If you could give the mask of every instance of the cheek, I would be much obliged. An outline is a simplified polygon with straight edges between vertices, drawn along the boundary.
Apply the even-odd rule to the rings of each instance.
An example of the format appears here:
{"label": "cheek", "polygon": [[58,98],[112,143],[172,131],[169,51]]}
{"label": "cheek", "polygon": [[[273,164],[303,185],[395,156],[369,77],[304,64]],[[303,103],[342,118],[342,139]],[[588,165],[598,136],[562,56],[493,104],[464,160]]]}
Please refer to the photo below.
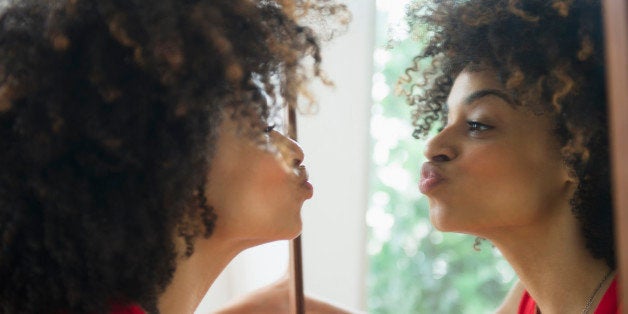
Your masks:
{"label": "cheek", "polygon": [[238,179],[237,185],[239,189],[233,197],[233,202],[229,207],[236,211],[239,211],[242,216],[241,218],[248,217],[261,221],[275,217],[286,211],[291,199],[294,198],[294,188],[295,184],[290,173],[286,171],[280,162],[272,156],[261,156],[250,163],[249,171]]}
{"label": "cheek", "polygon": [[467,204],[477,204],[473,210],[486,215],[485,219],[494,223],[515,224],[522,224],[537,219],[540,215],[544,215],[557,201],[562,200],[560,190],[563,185],[560,169],[560,162],[542,160],[539,154],[514,150],[507,150],[490,156],[481,158],[477,162],[468,165],[466,169],[470,182],[466,182],[470,188],[466,201]]}
{"label": "cheek", "polygon": [[512,154],[506,150],[500,149],[478,149],[468,152],[464,157],[464,161],[460,161],[459,165],[456,167],[456,171],[459,176],[461,184],[465,185],[469,194],[476,195],[480,195],[489,194],[495,196],[496,189],[506,188],[519,180],[516,178],[520,176],[519,171],[521,170]]}
{"label": "cheek", "polygon": [[238,214],[236,225],[235,233],[246,236],[251,239],[259,238],[268,240],[287,239],[296,236],[301,230],[300,210],[302,203],[298,196],[297,186],[293,175],[285,170],[279,162],[272,157],[268,160],[261,160],[256,169],[246,181],[246,190],[242,191],[236,205]]}
{"label": "cheek", "polygon": [[249,190],[254,193],[258,193],[262,197],[267,198],[280,193],[286,193],[285,187],[287,186],[290,181],[290,173],[282,165],[280,161],[272,156],[263,156],[263,157],[255,160],[255,165],[251,168],[251,172],[247,178],[245,178],[245,184],[249,186]]}
{"label": "cheek", "polygon": [[451,184],[441,194],[430,201],[432,223],[439,229],[444,231],[475,232],[486,228],[510,225],[524,224],[535,219],[542,210],[544,203],[548,201],[548,186],[558,181],[550,175],[552,166],[527,157],[527,155],[516,150],[502,147],[486,146],[465,152],[464,159],[455,160],[455,172],[448,173]]}
{"label": "cheek", "polygon": [[513,146],[493,146],[469,151],[465,157],[465,161],[459,164],[458,172],[474,183],[469,183],[471,188],[477,191],[477,193],[484,193],[497,194],[496,191],[518,191],[522,192],[527,187],[535,188],[539,183],[556,174],[556,163],[545,162],[541,154]]}

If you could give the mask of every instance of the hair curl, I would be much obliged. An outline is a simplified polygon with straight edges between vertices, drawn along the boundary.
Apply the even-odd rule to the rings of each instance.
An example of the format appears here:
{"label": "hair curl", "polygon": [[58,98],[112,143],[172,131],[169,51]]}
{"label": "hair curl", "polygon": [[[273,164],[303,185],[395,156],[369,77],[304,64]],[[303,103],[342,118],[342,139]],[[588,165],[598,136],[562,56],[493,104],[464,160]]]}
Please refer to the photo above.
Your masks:
{"label": "hair curl", "polygon": [[580,221],[587,248],[594,257],[604,259],[612,269],[616,266],[613,232],[606,105],[604,52],[600,2],[596,0],[434,0],[429,4],[419,0],[410,8],[408,17],[413,27],[427,42],[420,55],[416,56],[401,82],[404,86],[404,93],[413,110],[414,137],[425,137],[434,127],[446,122],[447,109],[445,103],[456,76],[465,68],[470,70],[491,69],[496,71],[501,81],[520,105],[540,113],[550,114],[555,117],[556,136],[562,142],[564,159],[578,181],[577,191],[571,201],[572,211]]}
{"label": "hair curl", "polygon": [[150,312],[157,312],[156,300],[171,280],[179,253],[174,246],[175,235],[183,238],[188,246],[183,256],[193,254],[193,240],[199,236],[210,237],[216,217],[203,196],[218,126],[224,109],[231,107],[241,121],[260,121],[272,114],[277,107],[295,105],[308,80],[321,76],[319,46],[314,31],[299,24],[299,15],[330,15],[346,10],[332,1],[276,0],[170,0],[154,1],[132,0],[22,0],[9,3],[0,14],[0,165],[0,313],[106,313],[114,305],[137,303]]}

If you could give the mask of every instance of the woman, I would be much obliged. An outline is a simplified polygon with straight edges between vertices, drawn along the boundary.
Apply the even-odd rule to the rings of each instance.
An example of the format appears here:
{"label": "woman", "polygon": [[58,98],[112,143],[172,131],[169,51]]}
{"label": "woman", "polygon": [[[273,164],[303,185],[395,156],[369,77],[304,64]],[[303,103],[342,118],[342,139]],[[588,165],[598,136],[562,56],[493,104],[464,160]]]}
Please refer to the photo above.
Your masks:
{"label": "woman", "polygon": [[[421,7],[421,21],[431,35],[428,44],[407,73],[420,72],[424,80],[410,82],[407,96],[414,109],[415,137],[425,137],[431,130],[438,129],[438,133],[429,140],[425,153],[427,161],[421,169],[420,191],[430,199],[430,220],[438,230],[466,233],[490,240],[501,252],[517,273],[525,292],[517,296],[519,313],[617,313],[615,262],[609,170],[603,45],[600,2],[592,0],[474,0],[470,1],[439,1],[428,9]],[[432,68],[421,68],[422,60],[432,60]]]}
{"label": "woman", "polygon": [[0,15],[0,162],[3,168],[0,181],[0,313],[192,313],[220,271],[241,250],[261,243],[295,237],[301,230],[300,211],[302,203],[312,195],[299,146],[273,129],[279,108],[294,105],[306,82],[319,75],[320,56],[315,33],[295,20],[306,13],[331,15],[340,6],[328,1],[309,3],[309,7],[300,1],[214,0],[210,1],[24,0],[8,3]]}
{"label": "woman", "polygon": [[[499,249],[516,271],[521,281],[512,295],[517,301],[507,300],[501,312],[540,313],[617,313],[614,245],[609,175],[604,56],[599,1],[587,0],[443,0],[428,4],[420,0],[409,13],[419,30],[428,35],[427,45],[408,72],[407,98],[414,109],[415,137],[427,137],[433,129],[439,131],[429,140],[425,154],[428,160],[421,170],[420,190],[430,199],[430,220],[439,230],[472,234],[489,240]],[[515,293],[522,286],[525,292]]]}
{"label": "woman", "polygon": [[415,136],[421,138],[433,134],[425,151],[427,162],[422,166],[419,188],[430,200],[430,221],[441,231],[466,233],[490,240],[502,253],[518,274],[520,281],[513,289],[499,313],[618,313],[615,271],[616,266],[614,246],[609,172],[604,58],[600,2],[593,0],[440,0],[430,4],[418,0],[408,13],[417,30],[428,36],[425,48],[406,72],[406,95],[414,110]]}

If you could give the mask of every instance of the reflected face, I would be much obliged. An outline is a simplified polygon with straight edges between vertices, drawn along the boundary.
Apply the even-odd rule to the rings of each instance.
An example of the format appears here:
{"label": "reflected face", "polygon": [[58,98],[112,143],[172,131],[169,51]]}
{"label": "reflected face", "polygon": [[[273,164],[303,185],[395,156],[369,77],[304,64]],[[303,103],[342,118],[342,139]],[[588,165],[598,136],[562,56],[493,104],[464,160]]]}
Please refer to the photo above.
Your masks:
{"label": "reflected face", "polygon": [[434,226],[440,230],[468,233],[490,238],[493,232],[506,231],[516,227],[531,225],[547,219],[558,211],[568,207],[574,184],[567,168],[562,162],[559,144],[553,133],[551,119],[546,115],[535,114],[524,108],[514,105],[492,71],[474,72],[464,71],[456,78],[448,99],[448,120],[445,128],[428,142],[425,154],[428,160],[423,166],[419,185],[421,192],[429,198],[430,208],[430,218]]}
{"label": "reflected face", "polygon": [[208,204],[213,207],[217,217],[216,224],[212,237],[226,241],[242,242],[247,247],[275,240],[295,238],[301,231],[301,220],[300,211],[304,201],[312,197],[313,189],[307,178],[306,168],[300,164],[304,158],[303,152],[299,145],[275,130],[265,129],[262,140],[249,138],[245,128],[249,123],[238,123],[225,114],[217,139],[215,154],[211,162],[206,194]]}

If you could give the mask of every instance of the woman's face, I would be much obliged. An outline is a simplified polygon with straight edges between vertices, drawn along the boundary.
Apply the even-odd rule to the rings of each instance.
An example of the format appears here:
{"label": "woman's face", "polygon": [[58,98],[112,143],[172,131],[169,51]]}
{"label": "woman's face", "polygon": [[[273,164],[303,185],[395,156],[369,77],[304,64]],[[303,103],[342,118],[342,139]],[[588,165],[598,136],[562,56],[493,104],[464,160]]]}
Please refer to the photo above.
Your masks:
{"label": "woman's face", "polygon": [[420,189],[430,200],[430,218],[434,226],[440,230],[469,233],[490,238],[493,233],[513,230],[518,227],[529,226],[541,221],[547,221],[550,216],[567,207],[573,192],[573,181],[561,158],[559,145],[553,134],[551,120],[547,115],[540,115],[513,104],[492,71],[473,72],[464,71],[456,78],[448,99],[448,121],[444,128],[428,142],[425,154],[428,160],[423,166],[421,173]]}
{"label": "woman's face", "polygon": [[280,239],[290,239],[297,236],[301,231],[301,222],[300,211],[304,201],[312,197],[313,190],[304,167],[301,163],[304,158],[303,152],[297,143],[274,130],[266,130],[261,139],[251,138],[246,127],[250,124],[245,121],[240,123],[231,119],[227,113],[223,118],[216,144],[216,151],[212,160],[206,192],[207,204],[213,207],[217,217],[216,224],[212,237],[227,241],[234,241],[250,246]]}

